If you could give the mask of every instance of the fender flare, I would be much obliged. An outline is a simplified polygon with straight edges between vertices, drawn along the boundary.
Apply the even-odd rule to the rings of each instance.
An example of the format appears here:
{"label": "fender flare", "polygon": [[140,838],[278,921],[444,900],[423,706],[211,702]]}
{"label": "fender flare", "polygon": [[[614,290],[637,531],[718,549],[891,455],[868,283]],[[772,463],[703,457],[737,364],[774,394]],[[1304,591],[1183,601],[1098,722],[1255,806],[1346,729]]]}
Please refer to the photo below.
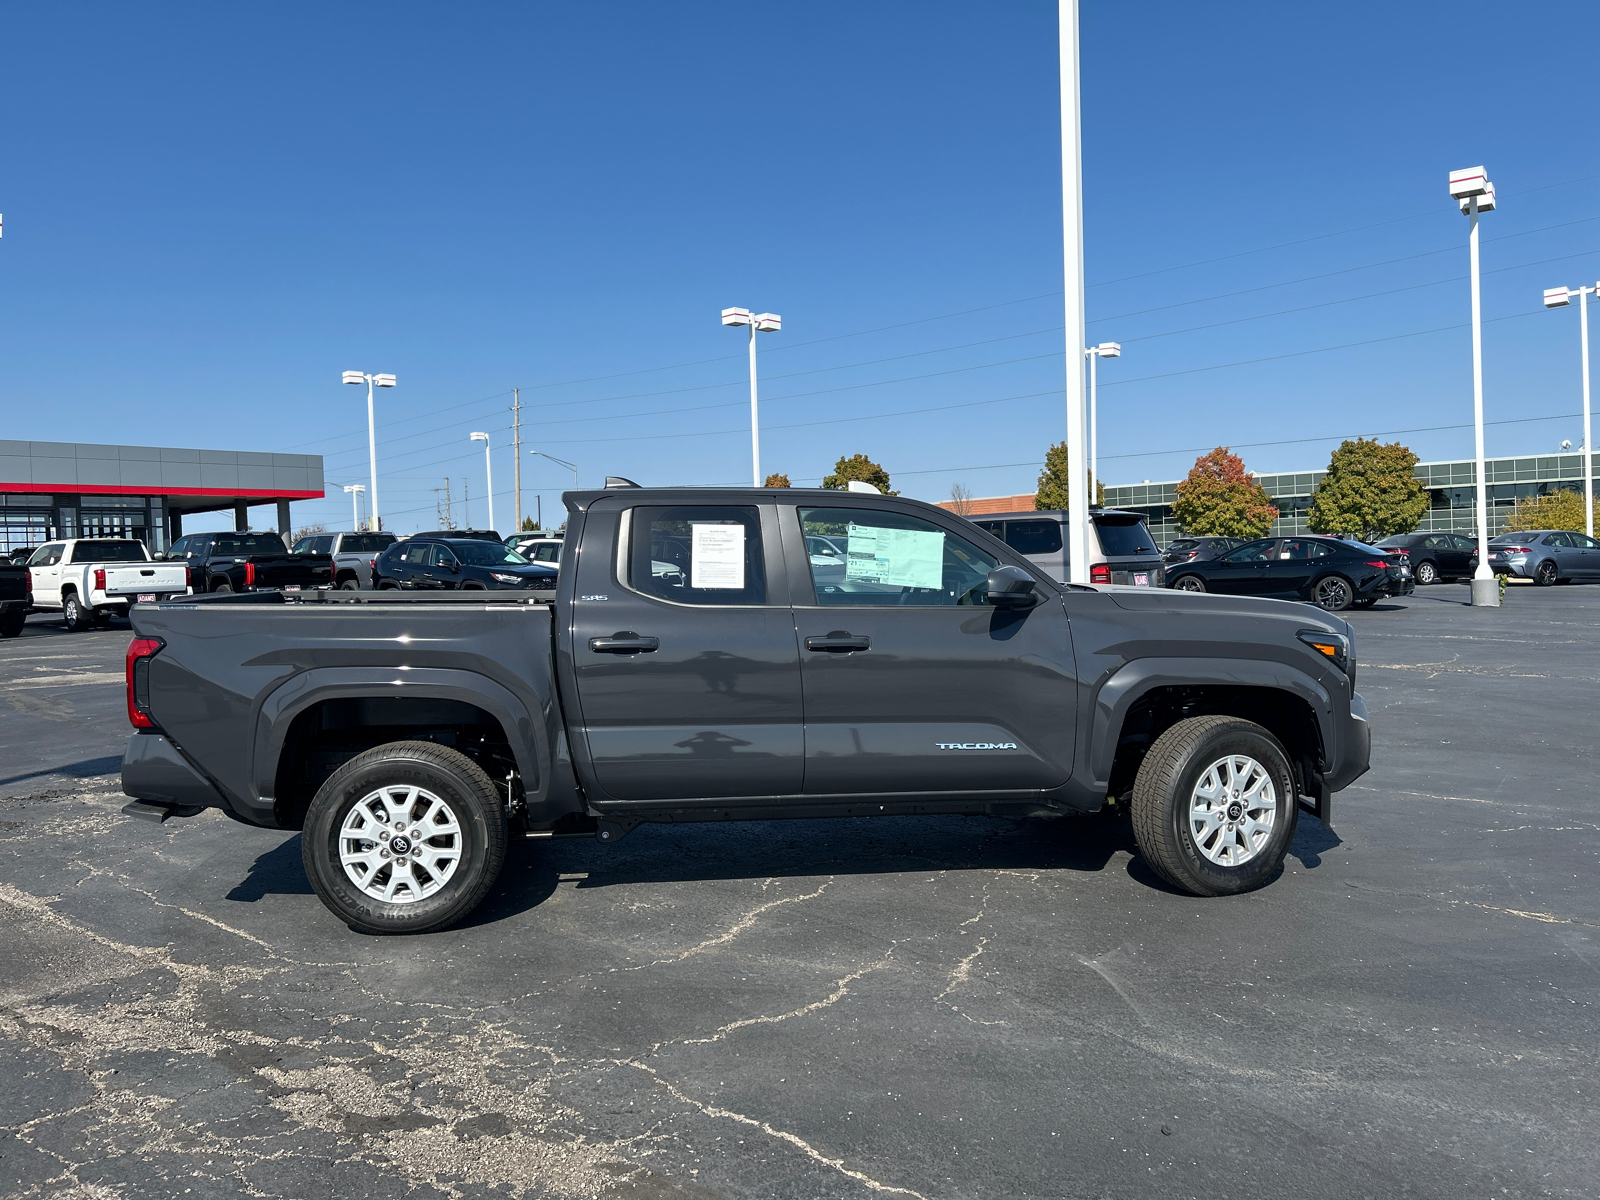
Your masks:
{"label": "fender flare", "polygon": [[1288,692],[1308,702],[1316,718],[1326,763],[1338,762],[1337,732],[1332,699],[1326,687],[1311,675],[1277,661],[1196,657],[1134,659],[1108,676],[1095,691],[1092,706],[1090,740],[1091,753],[1084,781],[1102,796],[1109,783],[1120,731],[1133,704],[1157,687],[1199,685],[1271,688]]}
{"label": "fender flare", "polygon": [[480,673],[463,669],[376,667],[331,667],[310,669],[291,676],[265,697],[258,711],[252,749],[252,778],[259,803],[270,812],[275,800],[277,769],[292,720],[315,704],[335,698],[404,697],[457,700],[474,705],[493,716],[503,728],[522,778],[529,806],[543,802],[550,786],[551,749],[543,724],[510,689]]}

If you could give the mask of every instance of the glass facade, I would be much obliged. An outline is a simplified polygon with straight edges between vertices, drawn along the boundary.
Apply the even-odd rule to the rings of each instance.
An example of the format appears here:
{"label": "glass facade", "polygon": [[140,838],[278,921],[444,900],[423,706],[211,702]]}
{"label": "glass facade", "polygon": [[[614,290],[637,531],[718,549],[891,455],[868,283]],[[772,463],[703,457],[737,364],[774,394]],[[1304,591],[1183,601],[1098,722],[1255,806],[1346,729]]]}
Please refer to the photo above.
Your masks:
{"label": "glass facade", "polygon": [[[1486,460],[1490,536],[1499,533],[1517,499],[1562,489],[1582,491],[1583,461],[1581,453]],[[1414,472],[1429,492],[1431,504],[1418,529],[1429,532],[1476,533],[1476,495],[1474,462],[1419,463]],[[1178,481],[1105,487],[1105,506],[1145,512],[1159,546],[1164,547],[1183,532],[1171,514]],[[1313,494],[1325,471],[1257,475],[1258,481],[1281,512],[1271,534],[1289,536],[1310,532],[1306,523]],[[1593,472],[1600,479],[1600,456],[1594,458]]]}

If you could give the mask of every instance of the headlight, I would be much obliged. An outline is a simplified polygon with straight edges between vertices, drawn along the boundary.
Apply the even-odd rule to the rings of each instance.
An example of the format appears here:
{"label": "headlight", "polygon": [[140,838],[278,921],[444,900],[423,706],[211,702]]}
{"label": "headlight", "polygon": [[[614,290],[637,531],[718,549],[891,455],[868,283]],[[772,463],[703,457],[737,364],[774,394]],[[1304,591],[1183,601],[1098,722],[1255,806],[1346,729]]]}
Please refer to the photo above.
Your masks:
{"label": "headlight", "polygon": [[1305,630],[1297,633],[1300,640],[1329,659],[1354,681],[1356,663],[1352,639],[1341,634]]}
{"label": "headlight", "polygon": [[525,582],[522,576],[505,573],[491,572],[492,578],[501,583],[515,585],[520,585]]}

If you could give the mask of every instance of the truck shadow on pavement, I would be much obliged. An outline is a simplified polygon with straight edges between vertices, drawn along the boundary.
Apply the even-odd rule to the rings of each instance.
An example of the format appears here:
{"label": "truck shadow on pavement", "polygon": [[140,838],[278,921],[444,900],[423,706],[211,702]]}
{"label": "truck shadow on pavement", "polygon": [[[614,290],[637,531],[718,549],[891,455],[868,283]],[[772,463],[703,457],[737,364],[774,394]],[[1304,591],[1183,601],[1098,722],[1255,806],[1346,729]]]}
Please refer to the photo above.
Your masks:
{"label": "truck shadow on pavement", "polygon": [[[609,846],[583,839],[529,842],[513,836],[501,875],[487,899],[458,928],[495,924],[539,906],[566,880],[583,890],[640,884],[839,875],[889,875],[922,871],[996,870],[1101,873],[1123,861],[1128,877],[1153,890],[1181,895],[1149,868],[1139,853],[1129,820],[1115,813],[1048,820],[947,816],[642,825],[622,842]],[[229,901],[254,903],[270,895],[308,895],[313,892],[303,869],[299,834],[257,857],[245,878],[226,894]],[[1342,843],[1337,835],[1314,818],[1302,813],[1290,854],[1309,871],[1321,865],[1321,854]]]}
{"label": "truck shadow on pavement", "polygon": [[119,771],[124,757],[119,754],[39,769],[31,772],[0,778],[0,787],[32,779],[50,776],[62,776],[75,779],[86,779],[114,774]]}

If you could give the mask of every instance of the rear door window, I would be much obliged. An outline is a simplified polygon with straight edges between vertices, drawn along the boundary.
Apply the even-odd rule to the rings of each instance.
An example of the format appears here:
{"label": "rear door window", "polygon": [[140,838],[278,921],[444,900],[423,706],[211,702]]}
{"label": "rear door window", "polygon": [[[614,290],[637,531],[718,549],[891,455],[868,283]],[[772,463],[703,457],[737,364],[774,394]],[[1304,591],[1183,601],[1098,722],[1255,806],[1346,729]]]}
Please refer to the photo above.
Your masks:
{"label": "rear door window", "polygon": [[345,553],[365,554],[382,551],[397,540],[393,534],[379,533],[344,534],[340,543],[340,552]]}
{"label": "rear door window", "polygon": [[1063,544],[1061,525],[1053,520],[1006,521],[1004,539],[1008,546],[1024,555],[1039,555],[1060,552]]}
{"label": "rear door window", "polygon": [[686,505],[637,507],[631,510],[627,581],[632,590],[663,600],[692,605],[766,605],[767,589],[759,512],[755,506]]}

